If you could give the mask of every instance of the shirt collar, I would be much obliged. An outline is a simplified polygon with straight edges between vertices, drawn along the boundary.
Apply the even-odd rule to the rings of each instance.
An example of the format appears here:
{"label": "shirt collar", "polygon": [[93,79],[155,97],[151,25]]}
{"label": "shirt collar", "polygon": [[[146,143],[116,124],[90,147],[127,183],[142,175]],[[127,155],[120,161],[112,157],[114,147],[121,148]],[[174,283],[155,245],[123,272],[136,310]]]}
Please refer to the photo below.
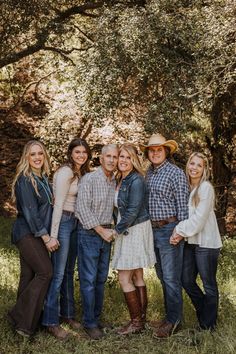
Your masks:
{"label": "shirt collar", "polygon": [[110,180],[109,177],[105,176],[107,175],[105,174],[103,169],[102,166],[99,166],[97,170],[98,174],[105,179],[107,183],[111,183],[112,182],[116,179],[115,178],[114,174],[112,174],[112,178]]}
{"label": "shirt collar", "polygon": [[163,169],[170,164],[168,160],[166,158],[165,161],[160,165],[156,167],[154,167],[152,163],[151,167],[151,171],[154,173],[156,173]]}

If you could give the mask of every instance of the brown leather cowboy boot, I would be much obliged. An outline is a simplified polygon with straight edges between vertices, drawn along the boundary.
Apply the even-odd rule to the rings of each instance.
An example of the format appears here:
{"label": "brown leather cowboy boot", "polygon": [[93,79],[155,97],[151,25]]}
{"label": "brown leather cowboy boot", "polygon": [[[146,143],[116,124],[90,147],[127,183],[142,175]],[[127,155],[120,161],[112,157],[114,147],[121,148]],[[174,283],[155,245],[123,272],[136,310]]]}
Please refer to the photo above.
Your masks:
{"label": "brown leather cowboy boot", "polygon": [[141,306],[142,318],[143,323],[145,326],[146,320],[146,314],[148,302],[147,294],[147,290],[146,286],[135,286],[136,288],[137,294],[140,301]]}
{"label": "brown leather cowboy boot", "polygon": [[143,325],[141,308],[139,299],[137,295],[137,291],[135,289],[134,291],[128,292],[124,292],[125,299],[129,310],[131,321],[126,325],[117,331],[118,334],[123,335],[127,335],[131,333],[137,333],[144,329],[144,325]]}

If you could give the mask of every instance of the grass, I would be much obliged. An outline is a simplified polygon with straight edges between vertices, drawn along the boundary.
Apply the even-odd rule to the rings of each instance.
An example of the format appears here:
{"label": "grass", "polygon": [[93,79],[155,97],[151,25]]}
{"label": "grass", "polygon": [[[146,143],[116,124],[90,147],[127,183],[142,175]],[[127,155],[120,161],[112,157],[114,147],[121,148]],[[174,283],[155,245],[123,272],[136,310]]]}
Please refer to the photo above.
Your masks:
{"label": "grass", "polygon": [[[212,333],[206,331],[200,332],[195,329],[196,319],[194,311],[188,298],[184,295],[184,318],[182,330],[168,339],[160,341],[153,338],[151,329],[147,328],[143,333],[122,338],[115,334],[114,330],[108,331],[105,338],[99,341],[92,341],[88,339],[82,330],[78,333],[71,331],[71,338],[65,342],[60,342],[50,336],[42,329],[30,340],[21,337],[14,332],[5,318],[6,312],[14,304],[18,285],[19,269],[18,252],[10,243],[11,219],[0,218],[0,267],[1,271],[0,280],[0,354],[89,354],[127,354],[150,353],[166,354],[170,353],[183,354],[191,354],[195,353],[210,354],[236,353],[236,328],[235,324],[236,312],[236,240],[225,239],[220,261],[218,276],[220,295],[219,319],[217,330]],[[111,322],[118,326],[128,320],[128,313],[123,301],[123,296],[118,285],[115,272],[111,272],[107,283],[103,317],[105,321]],[[145,277],[147,282],[149,299],[148,320],[157,320],[163,316],[163,302],[160,284],[153,269],[145,271]],[[78,320],[81,316],[81,311],[78,282],[76,282],[75,297],[77,306]]]}

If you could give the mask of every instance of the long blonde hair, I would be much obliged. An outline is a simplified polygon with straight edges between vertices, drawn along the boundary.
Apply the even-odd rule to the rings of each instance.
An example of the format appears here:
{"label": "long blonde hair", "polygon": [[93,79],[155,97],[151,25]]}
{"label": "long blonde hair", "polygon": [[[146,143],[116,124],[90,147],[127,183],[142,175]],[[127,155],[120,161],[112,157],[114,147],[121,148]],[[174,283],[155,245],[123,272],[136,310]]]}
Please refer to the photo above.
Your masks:
{"label": "long blonde hair", "polygon": [[200,201],[198,192],[201,185],[204,181],[208,181],[209,179],[210,172],[209,169],[209,162],[207,157],[203,154],[199,152],[195,152],[191,154],[187,162],[186,167],[186,174],[190,188],[191,190],[192,188],[190,178],[188,171],[188,167],[193,157],[195,157],[195,156],[202,159],[203,161],[203,173],[198,185],[197,186],[193,194],[192,199],[192,204],[195,206],[197,206],[199,202]]}
{"label": "long blonde hair", "polygon": [[[140,160],[138,156],[138,151],[136,147],[132,144],[128,143],[124,143],[126,144],[121,145],[119,149],[119,156],[122,150],[125,150],[130,156],[132,165],[134,170],[143,176],[144,176],[144,172],[142,168]],[[120,180],[121,176],[121,174],[119,171],[117,175],[118,180]]]}
{"label": "long blonde hair", "polygon": [[43,152],[44,156],[44,163],[42,167],[42,175],[44,175],[48,176],[50,172],[50,162],[48,154],[44,145],[40,141],[34,140],[29,140],[24,147],[20,160],[16,168],[16,174],[13,181],[12,186],[12,190],[11,197],[12,195],[12,200],[15,201],[15,187],[17,180],[21,174],[29,178],[37,194],[38,195],[39,195],[37,187],[37,184],[33,176],[33,173],[31,167],[29,163],[29,156],[31,149],[33,145],[37,145],[40,146]]}

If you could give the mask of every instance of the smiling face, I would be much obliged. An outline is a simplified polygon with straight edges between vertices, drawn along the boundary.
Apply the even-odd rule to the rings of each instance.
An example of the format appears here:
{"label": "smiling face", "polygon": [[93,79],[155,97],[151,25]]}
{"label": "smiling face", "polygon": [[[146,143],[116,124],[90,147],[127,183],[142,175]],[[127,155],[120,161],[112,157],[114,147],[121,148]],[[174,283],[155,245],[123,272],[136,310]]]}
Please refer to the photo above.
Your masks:
{"label": "smiling face", "polygon": [[192,184],[199,184],[204,172],[204,160],[201,158],[197,156],[193,156],[190,160],[187,166],[187,172],[189,176],[190,182]]}
{"label": "smiling face", "polygon": [[36,144],[32,145],[29,151],[28,160],[30,166],[33,172],[37,173],[35,174],[40,174],[41,172],[41,170],[44,164],[45,159],[44,152],[40,145]]}
{"label": "smiling face", "polygon": [[118,168],[122,175],[122,177],[124,177],[128,175],[133,169],[133,165],[131,161],[131,157],[129,153],[126,150],[122,149],[121,149],[118,160]]}
{"label": "smiling face", "polygon": [[155,168],[159,166],[165,161],[166,157],[166,151],[164,147],[165,146],[153,146],[148,148],[148,157],[151,162]]}
{"label": "smiling face", "polygon": [[118,160],[118,149],[116,148],[108,148],[101,154],[100,161],[101,165],[106,176],[111,176],[114,170],[116,169]]}
{"label": "smiling face", "polygon": [[71,157],[76,166],[77,170],[79,170],[82,165],[86,162],[88,158],[88,154],[85,147],[83,146],[77,146],[73,148],[71,155]]}

